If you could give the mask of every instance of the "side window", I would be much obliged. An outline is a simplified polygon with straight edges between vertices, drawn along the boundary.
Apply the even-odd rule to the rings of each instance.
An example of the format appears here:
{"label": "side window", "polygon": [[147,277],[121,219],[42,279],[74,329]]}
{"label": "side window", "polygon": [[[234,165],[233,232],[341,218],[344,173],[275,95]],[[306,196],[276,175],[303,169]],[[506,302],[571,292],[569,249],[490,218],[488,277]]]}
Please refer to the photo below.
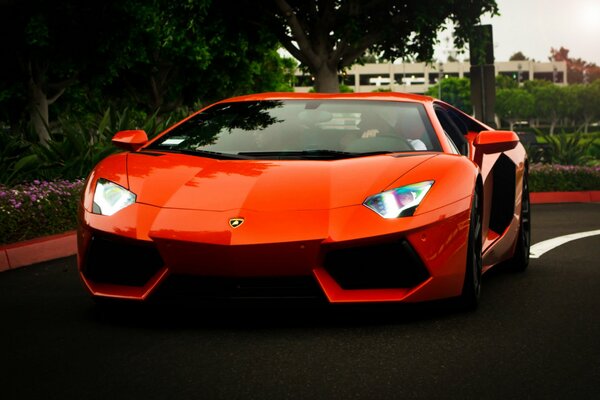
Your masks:
{"label": "side window", "polygon": [[458,153],[467,156],[468,154],[468,145],[461,131],[455,124],[449,116],[446,111],[440,108],[436,108],[435,112],[437,117],[445,132],[447,137],[449,137],[452,146],[456,149]]}
{"label": "side window", "polygon": [[456,154],[460,154],[460,151],[459,151],[451,137],[444,131],[444,133],[452,149],[452,152]]}

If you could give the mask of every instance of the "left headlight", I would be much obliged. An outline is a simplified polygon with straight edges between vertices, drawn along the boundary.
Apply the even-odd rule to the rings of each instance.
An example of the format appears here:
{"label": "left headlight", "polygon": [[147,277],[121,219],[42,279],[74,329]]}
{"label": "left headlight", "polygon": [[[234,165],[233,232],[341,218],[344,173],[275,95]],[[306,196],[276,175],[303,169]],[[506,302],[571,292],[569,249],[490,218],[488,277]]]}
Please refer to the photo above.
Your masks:
{"label": "left headlight", "polygon": [[389,190],[369,197],[364,201],[363,205],[374,211],[384,218],[395,218],[413,215],[416,209],[432,186],[435,181],[426,181]]}
{"label": "left headlight", "polygon": [[102,178],[99,178],[97,182],[94,194],[93,203],[93,213],[110,216],[122,209],[136,202],[136,195],[123,187],[115,183]]}

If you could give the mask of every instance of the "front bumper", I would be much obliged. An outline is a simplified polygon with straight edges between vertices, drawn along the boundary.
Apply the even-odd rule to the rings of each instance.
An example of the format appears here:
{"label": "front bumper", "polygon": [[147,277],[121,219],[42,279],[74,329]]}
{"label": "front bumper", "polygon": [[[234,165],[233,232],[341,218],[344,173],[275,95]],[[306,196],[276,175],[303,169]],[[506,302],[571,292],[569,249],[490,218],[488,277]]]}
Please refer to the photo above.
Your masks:
{"label": "front bumper", "polygon": [[[462,289],[466,256],[470,199],[467,198],[425,214],[391,220],[385,220],[364,206],[354,206],[327,210],[282,212],[263,212],[248,210],[236,210],[220,212],[158,208],[153,206],[137,203],[110,217],[93,214],[82,209],[78,237],[78,261],[81,278],[91,293],[98,296],[144,300],[171,281],[192,278],[224,282],[271,282],[292,281],[313,282],[331,303],[400,301],[413,302],[458,296]],[[297,290],[267,290],[275,297],[293,296]],[[230,228],[228,219],[242,216],[246,221],[238,228]]]}

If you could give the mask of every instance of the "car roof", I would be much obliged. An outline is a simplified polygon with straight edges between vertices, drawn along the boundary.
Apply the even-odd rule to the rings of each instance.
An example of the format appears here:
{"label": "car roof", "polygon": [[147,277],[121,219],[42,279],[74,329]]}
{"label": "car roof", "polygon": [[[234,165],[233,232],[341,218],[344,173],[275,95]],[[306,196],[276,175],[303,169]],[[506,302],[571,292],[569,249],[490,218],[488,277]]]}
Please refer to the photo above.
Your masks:
{"label": "car roof", "polygon": [[295,99],[302,100],[363,100],[386,101],[404,101],[424,103],[431,103],[434,99],[428,96],[410,94],[394,92],[351,93],[305,93],[283,92],[271,92],[267,93],[252,94],[225,99],[221,102],[253,101],[268,100],[291,100]]}

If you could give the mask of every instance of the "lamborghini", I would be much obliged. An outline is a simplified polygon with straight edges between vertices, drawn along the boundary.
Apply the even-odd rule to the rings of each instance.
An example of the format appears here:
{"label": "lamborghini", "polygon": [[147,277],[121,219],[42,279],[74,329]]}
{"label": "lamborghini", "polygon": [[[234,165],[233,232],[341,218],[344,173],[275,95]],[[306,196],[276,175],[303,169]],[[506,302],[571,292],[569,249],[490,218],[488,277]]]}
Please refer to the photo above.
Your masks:
{"label": "lamborghini", "polygon": [[330,303],[398,302],[407,303],[454,298],[467,308],[475,308],[480,298],[482,275],[495,265],[505,264],[518,271],[528,266],[531,227],[527,153],[514,132],[495,130],[442,101],[423,96],[394,93],[337,94],[264,93],[231,98],[206,107],[149,140],[142,129],[117,132],[111,142],[123,150],[102,160],[88,176],[79,211],[78,268],[82,281],[92,297],[145,301],[177,287],[200,296],[235,298],[290,298],[319,297]]}

